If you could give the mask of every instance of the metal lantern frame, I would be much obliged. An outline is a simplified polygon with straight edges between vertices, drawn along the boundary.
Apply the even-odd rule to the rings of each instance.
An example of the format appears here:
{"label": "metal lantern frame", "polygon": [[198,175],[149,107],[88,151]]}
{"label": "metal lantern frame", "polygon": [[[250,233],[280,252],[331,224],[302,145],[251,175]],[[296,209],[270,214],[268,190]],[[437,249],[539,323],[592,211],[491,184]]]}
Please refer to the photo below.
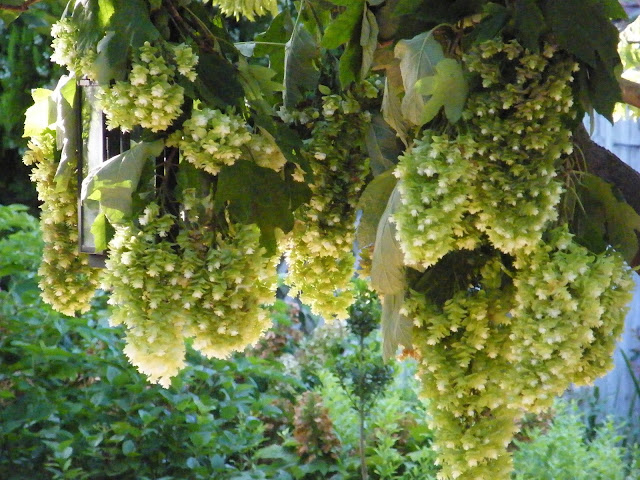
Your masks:
{"label": "metal lantern frame", "polygon": [[[139,140],[140,135],[136,133],[124,132],[118,128],[108,129],[104,112],[97,108],[96,94],[99,84],[84,77],[77,82],[78,89],[75,98],[75,109],[78,116],[77,148],[78,204],[78,236],[79,252],[88,255],[90,266],[98,268],[104,268],[107,255],[105,251],[97,251],[90,229],[98,213],[97,208],[92,208],[82,201],[80,193],[82,182],[90,171],[110,159],[130,149],[133,141]],[[156,176],[154,187],[158,190],[161,186],[160,178],[164,178],[168,181],[166,186],[171,190],[176,184],[176,167],[179,154],[177,148],[165,148],[157,158],[155,166]]]}
{"label": "metal lantern frame", "polygon": [[78,183],[78,237],[79,251],[88,255],[89,263],[92,267],[101,268],[105,267],[106,252],[96,250],[90,229],[97,212],[86,205],[80,197],[80,188],[89,171],[107,160],[128,150],[131,146],[131,134],[117,129],[109,130],[107,127],[105,114],[97,108],[95,94],[99,86],[97,82],[82,78],[77,83],[77,90],[75,110],[78,116],[78,137],[77,153],[78,163],[77,167]]}

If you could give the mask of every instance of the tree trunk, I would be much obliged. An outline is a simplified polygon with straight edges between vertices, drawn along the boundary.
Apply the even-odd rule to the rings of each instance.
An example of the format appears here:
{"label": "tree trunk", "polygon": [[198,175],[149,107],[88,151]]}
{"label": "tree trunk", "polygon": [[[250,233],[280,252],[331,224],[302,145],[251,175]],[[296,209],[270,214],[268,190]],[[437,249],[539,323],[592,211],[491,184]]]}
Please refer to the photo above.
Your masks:
{"label": "tree trunk", "polygon": [[[575,134],[574,139],[584,155],[587,167],[587,171],[613,184],[617,187],[627,203],[640,215],[640,173],[625,163],[612,153],[591,140],[584,126],[580,126]],[[631,263],[632,268],[640,265],[640,252],[638,252]]]}

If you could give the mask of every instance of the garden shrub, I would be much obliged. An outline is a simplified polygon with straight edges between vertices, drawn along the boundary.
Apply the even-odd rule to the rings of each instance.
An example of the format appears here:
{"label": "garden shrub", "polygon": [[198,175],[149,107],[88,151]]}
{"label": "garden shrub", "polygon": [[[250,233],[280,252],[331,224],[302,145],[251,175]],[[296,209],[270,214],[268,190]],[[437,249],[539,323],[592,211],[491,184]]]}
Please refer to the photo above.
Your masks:
{"label": "garden shrub", "polygon": [[[358,453],[358,413],[354,405],[353,372],[357,371],[358,342],[367,347],[366,362],[381,363],[379,330],[366,328],[359,337],[346,321],[322,325],[308,336],[307,320],[299,321],[299,306],[280,300],[273,308],[274,327],[270,339],[248,352],[257,356],[238,355],[229,360],[209,360],[189,349],[188,365],[167,390],[149,383],[123,356],[122,329],[108,327],[105,294],[97,296],[92,312],[79,318],[58,314],[40,300],[36,272],[42,245],[35,220],[20,206],[0,206],[0,480],[68,479],[175,480],[181,479],[252,480],[360,480]],[[514,480],[640,480],[640,449],[620,447],[618,431],[611,422],[591,430],[574,408],[560,403],[554,421],[544,419],[543,428],[527,429],[516,444]],[[416,395],[415,363],[407,361],[393,364],[392,382],[379,390],[366,418],[366,459],[370,480],[434,480],[437,472],[425,405]],[[325,440],[312,452],[301,447],[311,437],[309,427],[319,427]]]}
{"label": "garden shrub", "polygon": [[584,415],[579,412],[574,404],[558,402],[554,419],[546,429],[538,428],[528,433],[529,441],[516,441],[518,449],[514,456],[515,471],[514,480],[624,480],[628,477],[623,460],[624,450],[618,445],[621,438],[614,422],[608,422],[598,427],[592,439],[588,441],[587,430]]}

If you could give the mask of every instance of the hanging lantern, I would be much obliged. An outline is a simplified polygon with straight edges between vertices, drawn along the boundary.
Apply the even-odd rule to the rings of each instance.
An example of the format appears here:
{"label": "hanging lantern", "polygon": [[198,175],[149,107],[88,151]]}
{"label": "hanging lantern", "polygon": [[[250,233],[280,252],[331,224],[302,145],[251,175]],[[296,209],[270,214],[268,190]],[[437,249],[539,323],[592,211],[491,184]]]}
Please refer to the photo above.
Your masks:
{"label": "hanging lantern", "polygon": [[[76,95],[76,111],[79,115],[78,176],[78,182],[80,186],[89,172],[98,167],[104,162],[116,155],[120,154],[129,149],[131,145],[131,135],[118,129],[107,130],[105,115],[97,106],[97,96],[99,85],[87,79],[81,79],[78,83],[78,95]],[[90,265],[94,267],[104,267],[106,256],[105,252],[96,250],[94,238],[91,232],[91,227],[99,213],[99,208],[97,202],[91,201],[82,201],[79,197],[78,207],[79,251],[88,255]]]}

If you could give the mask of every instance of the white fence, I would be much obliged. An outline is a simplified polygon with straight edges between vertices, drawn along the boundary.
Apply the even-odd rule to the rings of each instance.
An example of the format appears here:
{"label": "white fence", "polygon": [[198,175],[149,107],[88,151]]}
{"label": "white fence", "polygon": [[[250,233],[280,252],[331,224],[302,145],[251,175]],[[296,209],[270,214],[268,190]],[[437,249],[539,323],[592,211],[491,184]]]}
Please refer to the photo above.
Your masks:
{"label": "white fence", "polygon": [[[607,413],[614,414],[634,423],[640,425],[640,398],[637,393],[632,376],[620,351],[624,351],[631,360],[634,350],[640,350],[640,277],[635,274],[636,284],[636,292],[626,319],[625,330],[616,350],[614,359],[615,363],[614,369],[595,383],[599,390],[600,399]],[[640,170],[640,122],[629,120],[622,120],[617,122],[612,126],[604,117],[595,117],[592,139],[616,155],[636,170]],[[640,380],[640,361],[636,360],[631,366],[637,379]],[[582,394],[589,393],[582,390]]]}

